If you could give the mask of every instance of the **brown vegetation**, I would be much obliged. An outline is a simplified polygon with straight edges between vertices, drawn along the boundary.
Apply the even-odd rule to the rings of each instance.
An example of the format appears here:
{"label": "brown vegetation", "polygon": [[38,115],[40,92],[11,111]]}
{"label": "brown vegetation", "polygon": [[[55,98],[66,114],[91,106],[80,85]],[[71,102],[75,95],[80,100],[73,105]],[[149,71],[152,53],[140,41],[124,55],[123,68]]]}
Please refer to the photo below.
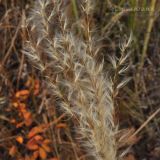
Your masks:
{"label": "brown vegetation", "polygon": [[132,0],[128,2],[122,0],[118,1],[106,0],[102,1],[94,0],[68,0],[64,1],[60,0],[38,0],[34,1],[26,0],[1,0],[0,5],[0,99],[0,160],[73,160],[85,160],[89,159],[102,160],[140,160],[144,159],[149,160],[156,160],[160,159],[159,124],[159,79],[159,22],[159,1],[155,0],[148,1],[144,0],[140,1]]}

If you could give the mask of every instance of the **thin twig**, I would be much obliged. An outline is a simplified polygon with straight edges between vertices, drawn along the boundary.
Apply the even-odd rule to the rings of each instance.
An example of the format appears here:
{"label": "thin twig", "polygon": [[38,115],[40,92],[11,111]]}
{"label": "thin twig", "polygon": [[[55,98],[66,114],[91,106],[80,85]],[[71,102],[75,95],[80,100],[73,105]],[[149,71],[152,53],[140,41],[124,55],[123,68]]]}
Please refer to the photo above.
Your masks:
{"label": "thin twig", "polygon": [[16,31],[12,39],[11,44],[3,60],[2,65],[2,67],[5,63],[10,54],[13,47],[14,47],[14,43],[17,37],[21,24],[21,22],[20,22],[17,27]]}
{"label": "thin twig", "polygon": [[160,112],[160,108],[154,112],[141,126],[135,131],[131,137],[133,137],[139,133],[152,119]]}

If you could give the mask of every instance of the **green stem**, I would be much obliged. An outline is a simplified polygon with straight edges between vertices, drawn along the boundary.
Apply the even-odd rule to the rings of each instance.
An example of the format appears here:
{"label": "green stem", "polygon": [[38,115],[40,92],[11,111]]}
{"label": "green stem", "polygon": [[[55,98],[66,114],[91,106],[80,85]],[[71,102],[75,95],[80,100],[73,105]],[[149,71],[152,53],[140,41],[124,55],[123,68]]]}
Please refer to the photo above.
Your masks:
{"label": "green stem", "polygon": [[79,18],[77,7],[77,5],[76,0],[72,0],[72,4],[73,10],[76,20],[80,19]]}
{"label": "green stem", "polygon": [[154,13],[156,4],[156,0],[152,0],[151,3],[151,12],[150,10],[148,25],[147,30],[144,41],[144,45],[143,46],[141,59],[139,67],[139,71],[141,71],[141,69],[142,69],[144,65],[144,61],[146,57],[147,53],[148,44],[149,42],[150,36],[154,23],[155,18],[154,17]]}

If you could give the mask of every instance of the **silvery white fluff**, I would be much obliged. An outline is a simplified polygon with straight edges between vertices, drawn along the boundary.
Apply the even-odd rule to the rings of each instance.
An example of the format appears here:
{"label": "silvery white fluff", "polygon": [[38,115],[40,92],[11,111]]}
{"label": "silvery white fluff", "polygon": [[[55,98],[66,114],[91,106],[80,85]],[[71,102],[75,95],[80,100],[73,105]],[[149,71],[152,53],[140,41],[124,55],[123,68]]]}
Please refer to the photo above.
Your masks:
{"label": "silvery white fluff", "polygon": [[[30,28],[30,38],[28,42],[26,42],[26,47],[24,52],[34,64],[39,69],[44,73],[50,85],[51,85],[54,96],[57,100],[58,105],[62,107],[68,114],[76,116],[79,121],[79,127],[77,127],[77,131],[81,136],[80,140],[83,147],[85,147],[88,156],[96,160],[116,160],[116,145],[115,138],[116,128],[113,118],[114,111],[112,95],[112,83],[109,78],[106,78],[103,73],[103,61],[100,63],[96,61],[99,48],[97,40],[96,42],[96,37],[93,36],[88,25],[88,28],[82,27],[82,32],[87,32],[88,40],[74,34],[71,24],[69,23],[65,14],[65,7],[62,0],[37,0],[32,11],[27,20]],[[83,3],[82,9],[88,17],[89,15],[90,9],[92,9],[91,4],[94,1],[88,0],[84,0]]]}

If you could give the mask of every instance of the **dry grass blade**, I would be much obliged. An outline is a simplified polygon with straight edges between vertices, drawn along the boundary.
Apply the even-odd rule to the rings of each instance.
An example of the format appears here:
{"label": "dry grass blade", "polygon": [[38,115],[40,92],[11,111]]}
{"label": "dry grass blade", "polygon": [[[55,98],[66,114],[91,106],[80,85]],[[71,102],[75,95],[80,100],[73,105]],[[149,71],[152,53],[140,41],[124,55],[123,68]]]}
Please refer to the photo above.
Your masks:
{"label": "dry grass blade", "polygon": [[134,134],[130,136],[133,137],[139,133],[153,118],[155,118],[156,115],[160,112],[160,108],[158,109],[151,115],[150,115],[146,121],[133,133]]}

